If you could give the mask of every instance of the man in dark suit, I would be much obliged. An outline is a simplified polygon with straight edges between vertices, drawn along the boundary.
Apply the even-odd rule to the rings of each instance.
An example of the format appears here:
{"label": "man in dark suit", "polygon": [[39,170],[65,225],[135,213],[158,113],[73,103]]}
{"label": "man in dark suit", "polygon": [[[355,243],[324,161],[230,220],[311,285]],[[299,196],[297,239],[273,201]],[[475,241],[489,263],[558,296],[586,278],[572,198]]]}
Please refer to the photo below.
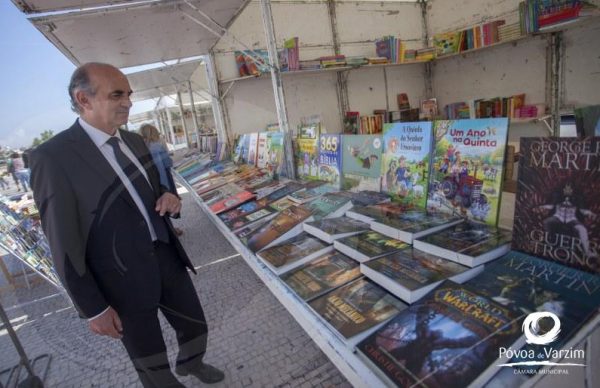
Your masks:
{"label": "man in dark suit", "polygon": [[70,79],[69,92],[73,108],[81,116],[72,126],[38,147],[30,155],[34,198],[41,215],[42,225],[50,245],[56,270],[81,316],[89,320],[90,329],[95,333],[121,339],[145,387],[182,387],[171,372],[157,314],[160,309],[176,332],[179,348],[175,372],[180,375],[193,374],[206,384],[221,381],[224,377],[222,371],[202,362],[207,342],[207,327],[201,305],[188,273],[187,268],[195,273],[193,266],[175,234],[169,216],[177,216],[181,207],[180,199],[160,185],[158,172],[141,136],[117,129],[126,123],[131,105],[130,96],[132,92],[126,77],[117,69],[107,64],[89,63],[78,68]]}

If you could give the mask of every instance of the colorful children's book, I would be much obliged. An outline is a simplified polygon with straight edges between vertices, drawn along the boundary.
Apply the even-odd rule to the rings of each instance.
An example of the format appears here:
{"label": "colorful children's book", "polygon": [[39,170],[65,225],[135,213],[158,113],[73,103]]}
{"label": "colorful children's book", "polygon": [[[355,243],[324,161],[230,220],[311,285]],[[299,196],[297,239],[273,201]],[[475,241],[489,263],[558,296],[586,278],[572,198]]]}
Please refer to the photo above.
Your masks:
{"label": "colorful children's book", "polygon": [[296,141],[296,168],[298,179],[318,179],[318,155],[319,151],[318,149],[319,143],[317,138],[298,138]]}
{"label": "colorful children's book", "polygon": [[309,303],[310,307],[338,333],[343,340],[355,344],[359,342],[391,318],[407,307],[406,305],[375,283],[365,278],[360,278],[342,287],[335,289],[324,295],[313,300]]}
{"label": "colorful children's book", "polygon": [[339,239],[333,242],[334,248],[361,263],[383,256],[393,253],[405,248],[409,247],[409,245],[401,241],[387,237],[377,232],[371,231],[364,232]]}
{"label": "colorful children's book", "polygon": [[432,143],[432,122],[414,122],[412,123],[401,123],[385,124],[383,138],[382,183],[382,191],[387,192],[394,201],[412,205],[416,208],[426,208],[428,182]]}
{"label": "colorful children's book", "polygon": [[318,161],[319,165],[319,179],[326,181],[331,185],[337,188],[341,188],[342,158],[342,152],[341,135],[325,134],[321,134],[320,138],[319,153],[319,157]]}
{"label": "colorful children's book", "polygon": [[519,174],[518,178],[513,235],[513,249],[558,262],[564,265],[598,274],[600,270],[600,206],[600,138],[522,138],[520,147]]}
{"label": "colorful children's book", "polygon": [[304,231],[330,244],[332,244],[337,239],[357,234],[370,229],[369,225],[360,221],[345,217],[339,217],[335,218],[324,218],[318,221],[304,222],[303,227]]}
{"label": "colorful children's book", "polygon": [[344,135],[342,138],[342,188],[345,190],[358,191],[365,190],[380,191],[381,158],[382,158],[382,135]]}
{"label": "colorful children's book", "polygon": [[302,223],[307,220],[310,220],[311,214],[309,211],[300,206],[293,206],[284,210],[259,229],[248,236],[247,245],[252,252],[256,252],[264,248],[277,244],[302,232]]}
{"label": "colorful children's book", "polygon": [[414,240],[413,244],[415,248],[431,254],[443,257],[470,267],[481,265],[502,256],[510,250],[511,232],[484,224],[469,221],[460,223],[451,227],[429,235]]}
{"label": "colorful children's book", "polygon": [[483,270],[483,266],[470,268],[450,260],[423,252],[411,247],[393,253],[361,264],[361,272],[404,301],[411,304],[418,300],[434,288],[441,282],[445,280],[451,280],[458,283],[462,283],[472,278]]}
{"label": "colorful children's book", "polygon": [[430,177],[427,208],[453,213],[494,226],[497,226],[502,183],[504,158],[508,129],[508,118],[494,118],[492,119],[450,120],[434,122],[435,152]]}
{"label": "colorful children's book", "polygon": [[296,269],[283,274],[281,278],[302,300],[308,301],[317,297],[331,290],[347,283],[361,276],[359,265],[350,258],[336,251],[332,251]]}
{"label": "colorful children's book", "polygon": [[303,232],[296,236],[282,242],[269,248],[264,249],[258,252],[257,256],[263,260],[272,271],[279,275],[302,265],[333,250],[332,246],[322,241],[315,237]]}
{"label": "colorful children's book", "polygon": [[268,152],[267,146],[268,142],[268,138],[269,132],[260,132],[258,134],[257,157],[257,162],[256,164],[258,168],[267,168]]}
{"label": "colorful children's book", "polygon": [[269,172],[270,176],[279,176],[281,172],[283,164],[285,163],[283,156],[284,144],[284,134],[281,132],[268,132],[267,138],[266,161],[266,167]]}
{"label": "colorful children's book", "polygon": [[482,386],[497,369],[499,347],[508,348],[523,343],[519,314],[489,299],[479,295],[473,288],[446,281],[417,302],[401,312],[382,327],[358,345],[358,349],[368,362],[375,367],[390,385],[404,387],[414,386],[435,387],[449,387]]}

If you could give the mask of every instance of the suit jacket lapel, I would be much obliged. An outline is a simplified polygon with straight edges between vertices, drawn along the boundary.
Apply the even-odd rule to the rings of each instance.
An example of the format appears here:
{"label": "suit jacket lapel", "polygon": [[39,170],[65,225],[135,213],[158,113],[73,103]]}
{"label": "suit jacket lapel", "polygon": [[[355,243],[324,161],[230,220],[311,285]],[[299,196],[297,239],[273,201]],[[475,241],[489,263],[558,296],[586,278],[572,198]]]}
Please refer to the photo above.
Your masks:
{"label": "suit jacket lapel", "polygon": [[101,152],[77,121],[69,130],[71,131],[71,138],[73,142],[73,149],[90,168],[98,173],[108,185],[113,185],[117,179],[120,184],[116,185],[116,190],[119,190],[119,195],[131,206],[137,210],[135,203],[111,166]]}

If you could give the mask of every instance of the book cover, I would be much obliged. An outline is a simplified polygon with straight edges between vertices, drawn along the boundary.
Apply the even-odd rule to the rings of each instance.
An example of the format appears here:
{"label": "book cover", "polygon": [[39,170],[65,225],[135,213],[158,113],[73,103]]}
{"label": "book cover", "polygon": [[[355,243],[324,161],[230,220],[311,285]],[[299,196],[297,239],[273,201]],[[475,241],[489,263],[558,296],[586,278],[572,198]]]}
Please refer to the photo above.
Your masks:
{"label": "book cover", "polygon": [[303,232],[296,236],[284,241],[281,243],[262,250],[257,254],[260,258],[268,263],[273,268],[278,269],[286,267],[328,247],[329,245],[315,237],[312,236],[305,232]]}
{"label": "book cover", "polygon": [[432,98],[425,100],[421,101],[421,108],[420,112],[424,119],[432,120],[435,119],[438,114],[437,98]]}
{"label": "book cover", "polygon": [[301,204],[311,201],[320,196],[324,194],[330,193],[338,190],[337,188],[327,184],[325,184],[326,182],[318,180],[320,181],[311,181],[312,185],[307,185],[304,189],[298,190],[288,196],[288,198],[294,202]]}
{"label": "book cover", "polygon": [[364,206],[368,206],[390,201],[390,198],[387,194],[375,191],[369,190],[362,191],[354,192],[348,191],[344,191],[340,192],[341,194],[348,195],[352,201],[353,205]]}
{"label": "book cover", "polygon": [[479,273],[483,268],[472,269],[450,260],[423,252],[413,247],[409,247],[387,255],[361,264],[361,272],[400,298],[408,303],[414,303],[441,282],[445,280],[451,280],[461,283]]}
{"label": "book cover", "polygon": [[[487,265],[484,271],[466,283],[471,287],[477,289],[480,294],[488,297],[498,303],[526,314],[537,312],[552,312],[560,319],[560,331],[555,341],[547,345],[526,344],[523,348],[527,352],[520,352],[526,357],[514,357],[510,362],[524,362],[533,361],[529,356],[532,350],[536,357],[535,361],[553,361],[552,349],[563,349],[597,312],[600,299],[600,277],[595,275],[546,260],[515,251],[512,251],[502,257]],[[541,365],[503,367],[494,379],[502,377],[502,381],[508,379],[510,387],[520,385],[524,377],[533,376],[533,371],[539,369]],[[517,375],[515,371],[524,371]],[[579,362],[584,360],[572,361]]]}
{"label": "book cover", "polygon": [[346,285],[336,289],[311,301],[309,305],[316,313],[346,339],[356,336],[386,321],[405,309],[406,305],[373,282],[364,278],[360,278]]}
{"label": "book cover", "polygon": [[386,192],[391,196],[393,201],[410,204],[417,208],[426,208],[428,180],[432,143],[432,122],[414,122],[412,123],[396,123],[384,125],[382,171],[382,191]]}
{"label": "book cover", "polygon": [[475,265],[479,265],[499,257],[506,253],[510,248],[510,244],[512,237],[511,232],[484,224],[471,222],[462,222],[446,229],[420,238],[414,241],[415,248],[452,260],[471,267]]}
{"label": "book cover", "polygon": [[346,196],[340,195],[337,193],[326,193],[316,198],[309,202],[303,204],[302,206],[311,213],[316,220],[323,218],[332,218],[341,216],[346,210],[352,206],[350,199]]}
{"label": "book cover", "polygon": [[393,218],[412,209],[409,205],[387,202],[368,206],[358,206],[354,207],[350,210],[348,215],[360,220],[368,220]]}
{"label": "book cover", "polygon": [[248,241],[248,237],[254,233],[257,230],[264,226],[270,219],[268,218],[263,218],[233,232],[238,239],[245,245],[247,246]]}
{"label": "book cover", "polygon": [[446,281],[427,295],[420,301],[404,310],[378,330],[358,345],[358,350],[392,382],[399,386],[406,387],[411,386],[446,387],[450,384],[457,387],[465,387],[472,383],[476,386],[484,381],[477,380],[498,358],[498,348],[509,347],[522,335],[517,313],[486,298],[478,295],[472,288]]}
{"label": "book cover", "polygon": [[346,112],[346,116],[344,117],[343,126],[343,134],[349,134],[354,135],[358,134],[360,126],[360,112],[354,112],[348,111],[350,112]]}
{"label": "book cover", "polygon": [[368,231],[347,237],[334,241],[334,247],[349,256],[361,262],[387,255],[409,247],[409,245],[399,240],[393,239],[374,231]]}
{"label": "book cover", "polygon": [[256,165],[257,160],[258,142],[258,133],[251,133],[249,135],[248,156],[247,163],[251,165]]}
{"label": "book cover", "polygon": [[230,222],[238,218],[256,211],[265,206],[265,199],[250,201],[242,204],[235,208],[217,215],[228,227]]}
{"label": "book cover", "polygon": [[274,176],[279,176],[281,172],[282,167],[284,163],[283,155],[284,145],[284,134],[281,132],[267,132],[266,163],[266,167],[269,172],[269,175]]}
{"label": "book cover", "polygon": [[397,93],[397,98],[398,110],[400,111],[408,109],[410,109],[410,105],[409,100],[407,93],[399,93],[398,95]]}
{"label": "book cover", "polygon": [[248,70],[246,63],[246,58],[245,54],[241,51],[236,51],[235,50],[234,55],[239,76],[242,77],[251,75],[249,71]]}
{"label": "book cover", "polygon": [[247,246],[253,253],[264,248],[283,236],[288,232],[311,216],[310,212],[300,206],[293,206],[282,211],[262,227],[251,234],[246,241],[248,241]]}
{"label": "book cover", "polygon": [[280,212],[292,206],[298,205],[298,204],[292,201],[286,196],[286,197],[280,199],[275,201],[268,206],[269,209],[274,211],[276,212]]}
{"label": "book cover", "polygon": [[297,174],[299,179],[318,179],[318,162],[319,148],[318,139],[314,138],[298,138],[296,141],[297,148],[296,161]]}
{"label": "book cover", "polygon": [[598,195],[600,187],[600,138],[521,138],[520,154],[512,248],[575,268],[600,274],[600,224],[596,221],[600,213],[600,203]]}
{"label": "book cover", "polygon": [[344,135],[342,138],[342,188],[345,190],[358,191],[365,190],[380,191],[381,157],[382,159],[382,139],[381,135]]}
{"label": "book cover", "polygon": [[301,299],[308,301],[361,276],[359,265],[350,258],[338,252],[333,251],[322,256],[296,269],[282,275],[281,278]]}
{"label": "book cover", "polygon": [[259,168],[265,168],[267,165],[268,154],[267,153],[268,134],[269,133],[265,132],[258,133],[257,156],[257,161],[256,166]]}
{"label": "book cover", "polygon": [[318,173],[319,179],[323,180],[335,187],[340,188],[341,186],[342,159],[341,150],[341,136],[332,134],[321,134],[320,139],[318,165],[319,163],[319,169]]}
{"label": "book cover", "polygon": [[371,223],[371,228],[390,237],[398,239],[406,242],[412,244],[414,239],[437,231],[449,227],[462,221],[462,218],[450,214],[440,213],[433,213],[423,210],[408,210],[399,214],[389,217],[376,217]]}
{"label": "book cover", "polygon": [[247,191],[242,191],[216,202],[209,207],[214,214],[218,214],[226,211],[238,206],[239,205],[254,198],[256,196],[252,193]]}
{"label": "book cover", "polygon": [[494,118],[492,119],[448,120],[434,122],[435,148],[430,177],[427,207],[433,209],[455,213],[496,227],[498,221],[505,151],[508,131],[508,118]]}
{"label": "book cover", "polygon": [[333,243],[333,240],[341,236],[346,236],[363,232],[370,229],[369,225],[360,221],[346,217],[337,217],[335,218],[324,218],[317,221],[305,222],[303,226],[305,231],[329,243]]}

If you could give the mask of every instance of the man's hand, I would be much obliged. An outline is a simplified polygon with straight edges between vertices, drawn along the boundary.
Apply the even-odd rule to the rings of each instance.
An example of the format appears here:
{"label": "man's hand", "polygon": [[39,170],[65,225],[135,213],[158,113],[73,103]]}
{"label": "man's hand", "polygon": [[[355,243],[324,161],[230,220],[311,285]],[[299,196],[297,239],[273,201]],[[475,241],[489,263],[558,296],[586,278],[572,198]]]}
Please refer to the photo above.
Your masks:
{"label": "man's hand", "polygon": [[110,306],[106,311],[99,316],[89,321],[89,326],[91,331],[97,334],[109,336],[113,338],[118,339],[122,338],[122,324],[117,312]]}
{"label": "man's hand", "polygon": [[181,209],[181,202],[179,198],[172,193],[166,192],[157,200],[155,210],[159,212],[160,216],[164,216],[167,213],[174,215],[179,213]]}

